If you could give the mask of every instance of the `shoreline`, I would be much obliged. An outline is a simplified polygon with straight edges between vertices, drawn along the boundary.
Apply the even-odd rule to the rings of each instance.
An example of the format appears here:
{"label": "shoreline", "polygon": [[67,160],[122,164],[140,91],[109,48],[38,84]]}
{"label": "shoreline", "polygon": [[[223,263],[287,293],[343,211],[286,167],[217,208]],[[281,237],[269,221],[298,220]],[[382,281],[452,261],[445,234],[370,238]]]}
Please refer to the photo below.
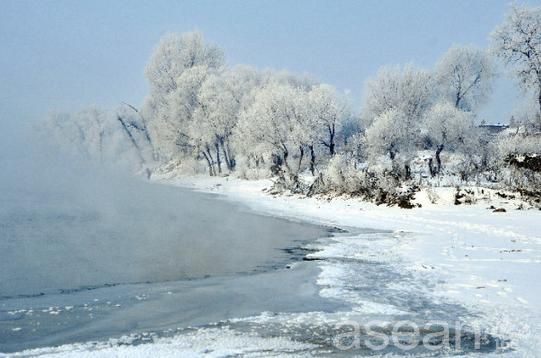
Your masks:
{"label": "shoreline", "polygon": [[[272,196],[262,191],[272,183],[268,180],[251,181],[222,177],[160,178],[153,183],[177,186],[214,194],[223,199],[241,203],[256,213],[338,228],[371,228],[360,233],[339,235],[308,245],[314,252],[307,254],[311,261],[298,264],[317,264],[321,272],[310,280],[322,300],[330,299],[346,303],[353,309],[289,313],[272,310],[253,316],[243,316],[227,320],[214,328],[206,326],[171,337],[157,338],[148,344],[120,346],[110,341],[98,346],[80,344],[26,351],[21,354],[51,354],[55,356],[77,351],[92,352],[98,356],[123,354],[129,356],[172,352],[195,356],[205,353],[210,355],[276,352],[286,355],[307,355],[327,347],[309,336],[300,341],[290,336],[305,321],[316,325],[301,335],[312,334],[323,326],[336,324],[345,319],[362,320],[368,317],[434,317],[434,312],[440,312],[437,317],[464,319],[483,328],[489,335],[511,343],[504,351],[506,356],[521,357],[536,354],[541,348],[541,315],[538,302],[534,300],[539,290],[531,285],[541,272],[541,239],[534,226],[541,218],[541,212],[535,211],[492,213],[482,204],[458,207],[441,205],[410,210],[379,206],[353,199],[337,198],[326,200],[289,195]],[[426,302],[426,312],[409,311],[417,302]],[[269,335],[264,329],[275,326],[282,327],[279,336]],[[359,263],[361,271],[348,264],[350,260]],[[248,333],[242,330],[247,327],[264,330]],[[499,353],[497,345],[492,353]]]}
{"label": "shoreline", "polygon": [[[342,307],[319,296],[316,281],[319,272],[317,266],[302,262],[301,247],[313,241],[332,235],[330,228],[299,221],[294,222],[259,214],[235,202],[218,202],[218,196],[194,192],[177,187],[149,187],[149,193],[167,193],[161,199],[168,199],[173,203],[185,200],[183,206],[173,205],[176,210],[165,213],[180,215],[168,223],[181,229],[172,232],[185,236],[166,235],[153,237],[153,246],[145,246],[154,260],[175,258],[155,280],[127,281],[106,281],[100,285],[60,286],[32,294],[0,298],[0,352],[16,352],[21,350],[95,340],[106,341],[110,338],[143,331],[156,332],[158,337],[163,328],[174,329],[205,325],[233,318],[254,315],[267,310],[289,311],[287,309],[302,311],[301,303],[306,305],[306,310]],[[137,261],[137,269],[146,271],[155,270],[156,264]],[[94,267],[72,266],[66,265],[82,275]],[[203,268],[198,271],[181,271],[187,265]],[[166,245],[171,254],[164,258],[160,245]],[[269,291],[281,295],[275,301],[269,300]],[[138,245],[132,236],[127,235],[128,241]],[[154,202],[154,209],[158,210],[162,202]],[[116,238],[112,236],[103,238],[108,241]],[[209,221],[215,228],[205,227]],[[187,217],[179,221],[179,216]]]}
{"label": "shoreline", "polygon": [[269,195],[262,190],[271,185],[271,180],[251,181],[228,177],[193,177],[185,176],[158,181],[223,195],[230,200],[239,201],[258,211],[274,215],[312,221],[316,223],[341,227],[371,228],[377,230],[389,230],[400,239],[382,248],[376,248],[370,255],[379,256],[378,261],[391,262],[401,261],[409,272],[421,279],[427,279],[433,282],[432,290],[435,297],[460,303],[480,314],[477,323],[493,333],[505,337],[516,352],[507,354],[520,357],[541,351],[541,303],[538,298],[541,294],[541,285],[535,285],[541,272],[541,233],[539,226],[541,210],[511,210],[515,203],[505,199],[499,200],[496,205],[508,206],[507,212],[500,213],[489,210],[487,202],[481,201],[471,205],[456,206],[451,203],[427,205],[420,208],[408,209],[380,206],[353,198],[338,197],[331,200],[318,198],[308,198],[296,195]]}

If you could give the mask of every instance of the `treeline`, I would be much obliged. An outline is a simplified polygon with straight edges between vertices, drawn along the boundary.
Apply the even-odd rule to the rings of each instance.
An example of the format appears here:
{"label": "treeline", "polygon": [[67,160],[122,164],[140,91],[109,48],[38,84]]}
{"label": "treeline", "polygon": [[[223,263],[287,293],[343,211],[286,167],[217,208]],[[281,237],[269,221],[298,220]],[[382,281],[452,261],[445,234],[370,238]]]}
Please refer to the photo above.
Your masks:
{"label": "treeline", "polygon": [[[487,50],[471,46],[454,46],[443,55],[433,69],[427,70],[410,65],[384,67],[364,85],[361,110],[355,111],[348,96],[331,86],[309,78],[278,71],[262,71],[246,66],[225,66],[223,50],[206,42],[200,33],[169,34],[161,40],[151,57],[145,72],[151,90],[141,107],[123,103],[117,111],[88,110],[78,113],[52,115],[46,125],[47,135],[93,160],[133,163],[150,176],[151,171],[168,169],[190,174],[206,172],[210,175],[234,174],[247,178],[278,176],[277,186],[309,194],[329,191],[361,195],[381,202],[390,202],[398,197],[404,187],[438,183],[450,184],[441,177],[451,177],[463,182],[502,183],[517,188],[536,188],[541,182],[535,167],[524,165],[524,158],[536,158],[541,148],[541,8],[515,7],[491,36],[491,48]],[[490,96],[497,57],[507,63],[514,71],[525,92],[534,94],[531,105],[514,116],[513,127],[495,136],[479,126],[477,112]]]}

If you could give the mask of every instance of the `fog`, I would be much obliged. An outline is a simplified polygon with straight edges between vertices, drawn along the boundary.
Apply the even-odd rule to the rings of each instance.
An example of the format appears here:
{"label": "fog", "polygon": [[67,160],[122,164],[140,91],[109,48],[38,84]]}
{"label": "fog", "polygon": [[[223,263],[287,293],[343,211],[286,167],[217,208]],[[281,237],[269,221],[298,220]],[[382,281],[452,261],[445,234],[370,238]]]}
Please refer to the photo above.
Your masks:
{"label": "fog", "polygon": [[186,189],[147,182],[121,170],[89,163],[77,157],[66,155],[46,145],[30,129],[18,128],[2,134],[0,164],[2,174],[0,178],[0,297],[37,294],[124,283],[165,281],[260,270],[281,262],[286,255],[280,249],[302,241],[322,236],[322,228],[250,213],[245,207],[231,203],[212,195],[192,192]]}

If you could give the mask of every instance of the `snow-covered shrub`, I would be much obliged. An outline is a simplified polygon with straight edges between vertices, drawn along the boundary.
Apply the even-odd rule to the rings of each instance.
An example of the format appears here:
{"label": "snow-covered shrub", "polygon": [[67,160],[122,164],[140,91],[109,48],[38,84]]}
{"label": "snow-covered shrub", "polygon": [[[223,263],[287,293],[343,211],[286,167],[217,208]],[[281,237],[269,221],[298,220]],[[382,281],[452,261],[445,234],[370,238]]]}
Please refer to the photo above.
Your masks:
{"label": "snow-covered shrub", "polygon": [[237,157],[236,171],[236,175],[240,178],[244,179],[253,180],[267,178],[271,175],[271,160],[266,160],[260,156],[249,155],[249,156],[242,155]]}
{"label": "snow-covered shrub", "polygon": [[504,183],[510,187],[516,189],[530,192],[540,196],[541,192],[541,135],[513,135],[511,136],[503,136],[499,138],[497,145],[497,160],[502,172]]}
{"label": "snow-covered shrub", "polygon": [[497,143],[498,149],[499,158],[504,162],[509,155],[514,155],[535,154],[541,152],[541,135],[513,135],[509,136],[504,136],[500,137]]}
{"label": "snow-covered shrub", "polygon": [[323,174],[323,182],[324,180],[326,190],[340,194],[352,194],[360,192],[362,183],[364,180],[364,175],[363,171],[359,170],[356,160],[347,159],[346,156],[340,154],[331,158],[326,169]]}
{"label": "snow-covered shrub", "polygon": [[466,204],[468,205],[476,203],[476,199],[474,191],[470,189],[464,189],[457,186],[456,188],[454,205],[461,205]]}
{"label": "snow-covered shrub", "polygon": [[363,162],[367,160],[366,145],[366,141],[363,132],[359,132],[349,137],[347,141],[344,145],[342,150],[345,155],[359,162]]}
{"label": "snow-covered shrub", "polygon": [[173,177],[181,175],[194,175],[205,174],[207,171],[207,169],[203,162],[189,156],[187,156],[180,159],[173,159],[159,167],[154,170],[154,174],[158,175],[162,177]]}
{"label": "snow-covered shrub", "polygon": [[[400,180],[389,167],[388,165],[373,166],[369,167],[343,155],[337,155],[331,159],[326,169],[323,173],[321,179],[321,192],[329,194],[344,194],[356,196],[375,202],[377,204],[398,205],[405,208],[410,208],[414,206],[410,203],[413,199],[413,195],[417,189],[413,186],[401,185]],[[315,184],[320,185],[316,179]]]}
{"label": "snow-covered shrub", "polygon": [[434,204],[438,204],[437,203],[440,198],[436,191],[435,192],[432,188],[428,188],[425,190],[428,200],[429,198],[430,203]]}
{"label": "snow-covered shrub", "polygon": [[527,97],[527,100],[518,107],[513,113],[511,126],[519,133],[533,134],[541,132],[541,115],[538,103],[533,99]]}

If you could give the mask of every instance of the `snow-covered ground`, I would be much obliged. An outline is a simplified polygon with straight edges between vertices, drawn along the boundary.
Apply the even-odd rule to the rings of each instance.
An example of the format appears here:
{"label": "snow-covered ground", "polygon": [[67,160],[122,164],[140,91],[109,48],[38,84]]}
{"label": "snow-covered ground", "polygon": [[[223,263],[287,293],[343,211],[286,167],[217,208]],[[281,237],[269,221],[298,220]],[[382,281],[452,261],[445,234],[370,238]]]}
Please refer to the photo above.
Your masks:
{"label": "snow-covered ground", "polygon": [[[505,356],[536,357],[541,351],[541,301],[537,298],[541,291],[541,210],[515,210],[518,203],[493,196],[491,202],[480,201],[472,205],[453,205],[453,190],[438,188],[439,204],[432,205],[425,192],[417,195],[424,207],[410,210],[381,206],[346,198],[323,199],[294,196],[272,196],[263,191],[271,184],[269,180],[247,181],[231,178],[186,177],[162,179],[161,183],[191,187],[198,190],[223,194],[229,199],[242,202],[257,211],[273,215],[300,219],[345,228],[349,232],[319,241],[310,246],[316,251],[308,255],[321,269],[317,279],[320,295],[329,299],[348,303],[351,308],[336,311],[295,313],[265,312],[253,317],[240,317],[220,323],[214,328],[205,327],[170,337],[155,338],[154,343],[126,346],[115,340],[98,344],[85,344],[27,351],[21,354],[43,354],[57,356],[69,356],[77,353],[86,356],[198,356],[204,354],[211,356],[236,355],[308,355],[336,351],[329,341],[326,328],[347,322],[357,322],[362,326],[369,321],[390,322],[399,319],[411,321],[420,325],[436,320],[450,323],[455,321],[483,329],[484,334],[496,340],[487,346],[487,354],[504,352]],[[495,212],[487,209],[490,205],[507,208],[507,212]],[[365,351],[350,350],[343,353],[370,353]],[[134,339],[123,337],[129,343]]]}
{"label": "snow-covered ground", "polygon": [[[424,192],[417,196],[422,208],[407,210],[393,207],[379,206],[353,199],[339,198],[328,200],[295,196],[267,196],[262,190],[270,185],[270,181],[242,181],[237,179],[185,178],[174,181],[178,185],[191,185],[201,190],[220,192],[235,200],[241,200],[255,209],[276,215],[306,219],[342,227],[370,228],[393,231],[396,239],[373,246],[352,238],[339,238],[316,255],[325,256],[347,252],[352,256],[368,258],[377,261],[401,262],[408,271],[420,278],[426,278],[434,284],[430,288],[434,295],[463,304],[479,313],[479,324],[491,332],[510,340],[509,345],[516,349],[509,354],[520,356],[537,356],[541,350],[541,258],[541,210],[516,210],[518,203],[492,195],[490,201],[480,201],[472,205],[454,205],[454,188],[434,189],[440,198],[438,204],[431,204]],[[320,280],[331,287],[341,276],[340,267],[323,270]],[[488,207],[506,208],[507,212],[494,212]]]}

